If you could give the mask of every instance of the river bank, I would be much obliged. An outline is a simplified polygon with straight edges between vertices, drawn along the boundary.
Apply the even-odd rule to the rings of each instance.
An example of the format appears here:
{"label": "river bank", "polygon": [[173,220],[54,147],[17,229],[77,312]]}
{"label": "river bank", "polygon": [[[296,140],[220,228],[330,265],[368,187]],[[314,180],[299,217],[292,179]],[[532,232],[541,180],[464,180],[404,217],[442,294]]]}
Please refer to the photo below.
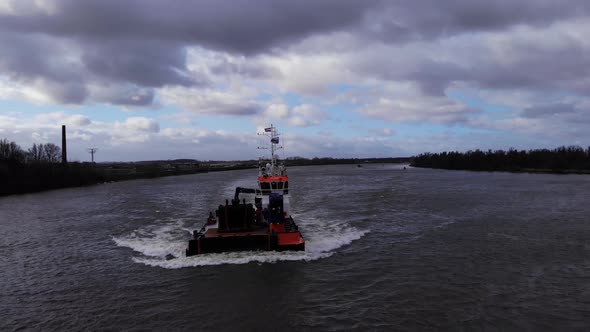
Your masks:
{"label": "river bank", "polygon": [[590,148],[584,149],[578,146],[561,147],[555,149],[517,150],[516,149],[488,151],[479,150],[463,152],[456,151],[436,153],[424,153],[413,158],[411,166],[416,167],[453,170],[490,171],[533,173],[570,174],[590,174]]}
{"label": "river bank", "polygon": [[[38,192],[63,188],[87,186],[108,182],[115,182],[131,180],[203,173],[228,171],[257,168],[258,160],[236,161],[211,161],[203,162],[185,159],[172,160],[131,162],[90,163],[71,162],[64,165],[57,163],[24,164],[14,163],[0,163],[0,180],[3,184],[0,188],[0,196]],[[318,158],[309,159],[298,158],[285,161],[288,166],[302,166],[352,164],[397,163],[409,163],[410,158],[375,158],[353,159]]]}
{"label": "river bank", "polygon": [[431,167],[411,165],[410,166],[415,168],[436,169],[452,170],[463,171],[486,172],[497,172],[520,173],[547,174],[561,174],[565,175],[570,174],[586,175],[590,174],[590,170],[563,169],[556,170],[552,169],[534,168],[512,169],[505,169],[501,168],[493,169],[479,169],[457,168]]}

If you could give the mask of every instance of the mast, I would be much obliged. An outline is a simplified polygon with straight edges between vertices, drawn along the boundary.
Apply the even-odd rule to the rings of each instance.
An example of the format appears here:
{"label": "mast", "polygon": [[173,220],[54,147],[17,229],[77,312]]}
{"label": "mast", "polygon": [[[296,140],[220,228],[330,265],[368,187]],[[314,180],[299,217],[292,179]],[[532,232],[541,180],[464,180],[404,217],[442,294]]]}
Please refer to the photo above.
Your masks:
{"label": "mast", "polygon": [[[277,160],[276,154],[277,150],[281,149],[279,135],[275,126],[271,124],[271,127],[265,127],[263,133],[259,134],[266,136],[270,138],[270,148],[271,154],[269,163],[271,168],[269,169],[265,169],[266,174],[273,175],[271,170],[277,170]],[[257,149],[270,149],[267,147],[260,147]],[[258,159],[262,162],[265,158],[261,157]],[[262,163],[259,167],[263,167]]]}
{"label": "mast", "polygon": [[271,124],[270,131],[271,152],[271,165],[273,168],[273,170],[276,165],[276,151],[283,148],[282,146],[279,146],[280,142],[279,137],[277,130],[278,129]]}

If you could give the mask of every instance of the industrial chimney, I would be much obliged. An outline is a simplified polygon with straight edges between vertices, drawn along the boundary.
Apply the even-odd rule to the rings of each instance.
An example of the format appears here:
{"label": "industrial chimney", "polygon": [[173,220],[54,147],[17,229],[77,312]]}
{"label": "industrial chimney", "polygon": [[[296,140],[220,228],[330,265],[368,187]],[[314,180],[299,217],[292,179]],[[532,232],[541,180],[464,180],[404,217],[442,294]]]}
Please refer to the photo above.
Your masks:
{"label": "industrial chimney", "polygon": [[66,138],[66,126],[64,125],[62,125],[62,164],[66,164],[67,162],[67,155]]}

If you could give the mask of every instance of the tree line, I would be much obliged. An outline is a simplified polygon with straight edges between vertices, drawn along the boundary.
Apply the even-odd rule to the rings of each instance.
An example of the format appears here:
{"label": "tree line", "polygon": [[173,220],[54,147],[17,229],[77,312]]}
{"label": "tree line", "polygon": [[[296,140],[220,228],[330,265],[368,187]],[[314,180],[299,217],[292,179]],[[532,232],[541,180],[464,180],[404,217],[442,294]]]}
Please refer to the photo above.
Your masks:
{"label": "tree line", "polygon": [[0,142],[0,161],[24,164],[37,163],[56,163],[61,161],[61,148],[53,143],[42,144],[33,144],[33,146],[26,151],[25,151],[18,145],[14,142],[10,142],[6,139],[2,139]]}
{"label": "tree line", "polygon": [[413,157],[411,165],[417,167],[436,168],[456,170],[508,171],[538,171],[569,172],[576,171],[585,172],[590,171],[590,147],[584,149],[578,146],[563,146],[552,150],[548,149],[520,150],[511,148],[507,151],[501,150],[491,150],[485,151],[479,150],[463,152],[424,153]]}
{"label": "tree line", "polygon": [[298,156],[288,157],[285,160],[285,164],[289,166],[296,166],[319,165],[346,164],[376,163],[402,163],[409,162],[410,158],[401,157],[395,158],[390,157],[378,158],[350,158],[314,157],[310,159]]}
{"label": "tree line", "polygon": [[94,168],[92,164],[75,162],[65,164],[61,163],[61,148],[53,143],[41,144],[34,144],[31,148],[24,150],[14,142],[3,139],[0,142],[0,195],[15,194],[67,187],[86,185],[104,182],[105,178],[103,174]]}

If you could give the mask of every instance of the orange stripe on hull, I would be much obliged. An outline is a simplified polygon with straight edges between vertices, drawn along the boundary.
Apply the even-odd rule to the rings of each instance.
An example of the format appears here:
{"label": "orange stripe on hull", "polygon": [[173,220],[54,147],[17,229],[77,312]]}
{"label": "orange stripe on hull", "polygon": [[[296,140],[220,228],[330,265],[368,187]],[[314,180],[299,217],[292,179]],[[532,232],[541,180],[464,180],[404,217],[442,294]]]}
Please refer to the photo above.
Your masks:
{"label": "orange stripe on hull", "polygon": [[303,243],[304,241],[299,232],[292,232],[290,233],[279,233],[277,234],[278,240],[278,244],[279,246],[288,245],[298,245]]}
{"label": "orange stripe on hull", "polygon": [[277,224],[271,223],[269,226],[269,232],[274,232],[276,233],[285,232],[285,224]]}
{"label": "orange stripe on hull", "polygon": [[259,182],[283,182],[288,181],[288,176],[269,176],[265,177],[263,176],[259,176],[258,179]]}

